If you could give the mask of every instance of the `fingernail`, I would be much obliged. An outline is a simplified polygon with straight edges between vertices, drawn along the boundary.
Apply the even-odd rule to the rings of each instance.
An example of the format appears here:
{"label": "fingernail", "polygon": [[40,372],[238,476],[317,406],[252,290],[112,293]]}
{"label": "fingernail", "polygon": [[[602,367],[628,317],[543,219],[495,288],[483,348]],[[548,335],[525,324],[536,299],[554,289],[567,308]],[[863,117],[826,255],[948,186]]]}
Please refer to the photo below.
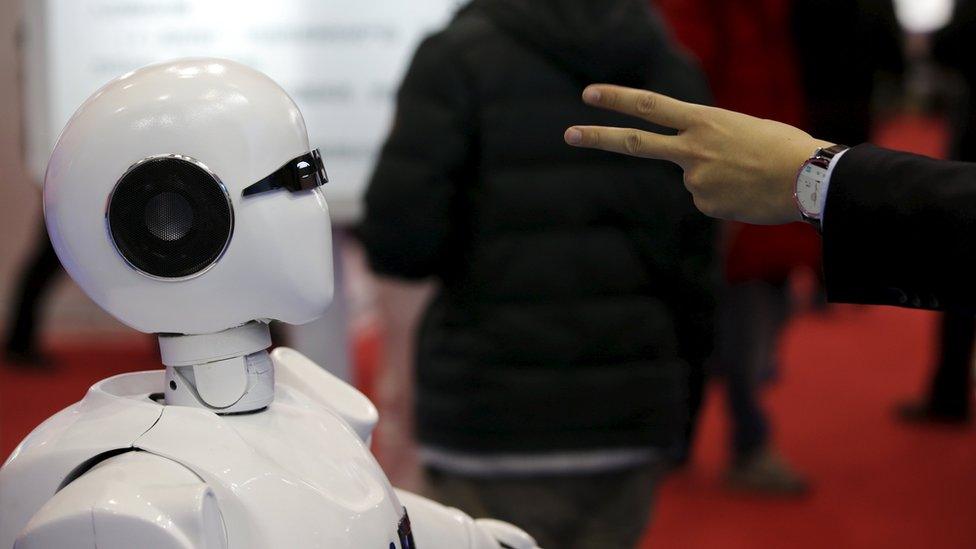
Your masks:
{"label": "fingernail", "polygon": [[575,128],[570,128],[565,132],[564,137],[566,142],[571,145],[578,145],[582,144],[583,135],[581,131]]}
{"label": "fingernail", "polygon": [[583,99],[587,102],[593,103],[599,101],[601,97],[601,94],[599,90],[591,87],[588,88],[583,91]]}

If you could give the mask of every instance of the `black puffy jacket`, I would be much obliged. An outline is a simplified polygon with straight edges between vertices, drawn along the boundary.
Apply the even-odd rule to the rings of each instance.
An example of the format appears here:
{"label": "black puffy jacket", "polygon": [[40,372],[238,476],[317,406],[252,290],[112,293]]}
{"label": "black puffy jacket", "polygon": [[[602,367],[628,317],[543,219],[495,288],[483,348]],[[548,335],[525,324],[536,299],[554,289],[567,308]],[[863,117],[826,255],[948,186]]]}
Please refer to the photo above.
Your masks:
{"label": "black puffy jacket", "polygon": [[366,195],[366,216],[358,231],[375,272],[405,278],[437,277],[442,283],[421,324],[416,358],[418,434],[423,443],[466,452],[530,452],[660,446],[671,443],[683,420],[687,363],[705,359],[711,345],[713,226],[695,210],[676,166],[571,148],[561,138],[570,124],[633,125],[635,121],[582,105],[579,94],[588,82],[608,82],[649,88],[690,101],[707,101],[705,86],[697,70],[674,49],[646,0],[476,0],[458,13],[447,29],[423,41],[399,91],[396,120]]}

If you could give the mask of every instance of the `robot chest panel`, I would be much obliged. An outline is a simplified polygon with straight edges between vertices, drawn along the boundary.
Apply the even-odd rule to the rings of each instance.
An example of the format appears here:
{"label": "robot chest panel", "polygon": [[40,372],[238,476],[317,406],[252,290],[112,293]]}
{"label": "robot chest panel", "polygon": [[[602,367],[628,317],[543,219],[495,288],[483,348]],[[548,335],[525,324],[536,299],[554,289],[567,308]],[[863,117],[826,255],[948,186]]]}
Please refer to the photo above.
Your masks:
{"label": "robot chest panel", "polygon": [[371,454],[353,430],[337,416],[322,408],[276,402],[266,411],[253,415],[223,417],[191,408],[167,407],[157,424],[137,441],[137,447],[178,461],[196,473],[215,491],[225,522],[231,547],[299,547],[362,548],[375,547],[383,549],[411,547],[409,521],[389,482]]}

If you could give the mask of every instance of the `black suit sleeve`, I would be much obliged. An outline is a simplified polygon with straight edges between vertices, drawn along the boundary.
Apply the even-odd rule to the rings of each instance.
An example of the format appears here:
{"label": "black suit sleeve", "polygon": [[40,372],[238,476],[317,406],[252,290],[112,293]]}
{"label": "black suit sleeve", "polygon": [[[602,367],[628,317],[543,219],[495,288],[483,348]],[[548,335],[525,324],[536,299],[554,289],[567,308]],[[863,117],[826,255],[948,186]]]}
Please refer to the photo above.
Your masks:
{"label": "black suit sleeve", "polygon": [[839,302],[893,305],[912,308],[976,311],[976,164],[940,161],[920,156],[886,150],[869,145],[862,145],[847,152],[834,168],[824,213],[824,266],[829,300]]}

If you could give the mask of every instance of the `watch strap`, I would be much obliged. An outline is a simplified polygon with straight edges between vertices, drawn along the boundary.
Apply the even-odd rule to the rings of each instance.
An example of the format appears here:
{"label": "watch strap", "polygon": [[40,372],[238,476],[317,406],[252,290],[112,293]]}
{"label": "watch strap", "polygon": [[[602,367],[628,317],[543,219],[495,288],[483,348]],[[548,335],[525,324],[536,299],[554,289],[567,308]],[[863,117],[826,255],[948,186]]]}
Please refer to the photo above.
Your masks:
{"label": "watch strap", "polygon": [[842,145],[833,145],[833,146],[825,148],[818,149],[814,156],[815,157],[819,157],[829,161],[834,159],[833,158],[837,155],[849,149],[849,147]]}

